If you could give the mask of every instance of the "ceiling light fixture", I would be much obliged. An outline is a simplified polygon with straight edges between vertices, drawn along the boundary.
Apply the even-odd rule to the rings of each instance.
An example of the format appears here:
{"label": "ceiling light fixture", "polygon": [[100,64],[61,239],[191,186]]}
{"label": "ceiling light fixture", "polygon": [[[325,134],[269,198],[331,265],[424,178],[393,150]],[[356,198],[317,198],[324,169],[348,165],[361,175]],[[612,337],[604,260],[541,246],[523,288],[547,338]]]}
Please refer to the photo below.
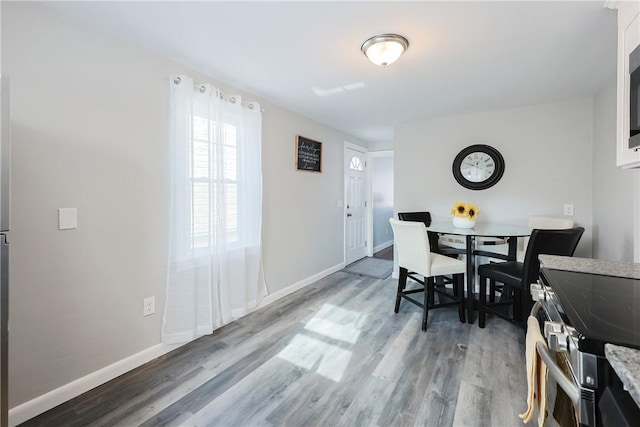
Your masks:
{"label": "ceiling light fixture", "polygon": [[382,34],[370,38],[363,43],[361,47],[361,50],[368,59],[373,63],[379,66],[384,67],[393,63],[407,50],[409,43],[405,37],[395,34]]}

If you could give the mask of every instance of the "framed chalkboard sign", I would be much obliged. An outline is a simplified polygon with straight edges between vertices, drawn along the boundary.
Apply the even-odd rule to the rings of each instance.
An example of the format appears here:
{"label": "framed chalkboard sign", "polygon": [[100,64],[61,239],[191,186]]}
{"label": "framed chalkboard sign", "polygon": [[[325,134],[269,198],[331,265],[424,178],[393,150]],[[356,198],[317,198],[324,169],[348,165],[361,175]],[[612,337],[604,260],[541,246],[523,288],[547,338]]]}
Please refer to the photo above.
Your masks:
{"label": "framed chalkboard sign", "polygon": [[296,138],[296,169],[304,171],[321,172],[322,160],[322,143],[317,141],[312,140],[299,135]]}

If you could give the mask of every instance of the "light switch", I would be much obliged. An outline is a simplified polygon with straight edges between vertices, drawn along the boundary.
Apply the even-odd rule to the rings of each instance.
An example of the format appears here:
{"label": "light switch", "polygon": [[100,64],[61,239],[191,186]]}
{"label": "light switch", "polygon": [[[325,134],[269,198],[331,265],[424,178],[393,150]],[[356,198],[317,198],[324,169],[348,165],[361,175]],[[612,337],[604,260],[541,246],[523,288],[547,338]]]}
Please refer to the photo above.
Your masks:
{"label": "light switch", "polygon": [[61,208],[58,210],[59,216],[59,230],[72,229],[77,228],[77,208]]}

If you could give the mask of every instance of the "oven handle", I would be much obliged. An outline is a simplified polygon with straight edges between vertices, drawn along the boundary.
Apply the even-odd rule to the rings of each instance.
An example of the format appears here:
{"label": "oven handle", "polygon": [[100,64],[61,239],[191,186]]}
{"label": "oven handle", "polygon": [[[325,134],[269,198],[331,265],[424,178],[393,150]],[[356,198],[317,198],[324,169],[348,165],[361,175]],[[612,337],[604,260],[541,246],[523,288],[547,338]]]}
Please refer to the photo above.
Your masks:
{"label": "oven handle", "polygon": [[[564,390],[567,395],[575,405],[578,405],[580,400],[580,391],[574,382],[569,379],[559,367],[547,348],[547,346],[542,343],[538,342],[536,346],[536,350],[549,370],[549,374],[553,377],[559,386]],[[540,301],[536,301],[531,311],[531,316],[536,316],[538,312],[542,307]]]}
{"label": "oven handle", "polygon": [[542,306],[539,300],[537,300],[533,306],[530,313],[530,316],[536,317],[539,311],[542,307]]}

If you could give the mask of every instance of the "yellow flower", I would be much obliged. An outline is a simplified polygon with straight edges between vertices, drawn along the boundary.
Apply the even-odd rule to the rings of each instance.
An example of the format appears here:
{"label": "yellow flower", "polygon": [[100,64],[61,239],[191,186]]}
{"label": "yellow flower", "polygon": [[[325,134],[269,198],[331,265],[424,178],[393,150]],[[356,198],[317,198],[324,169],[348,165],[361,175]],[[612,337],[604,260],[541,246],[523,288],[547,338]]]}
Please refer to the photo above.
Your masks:
{"label": "yellow flower", "polygon": [[473,204],[467,204],[466,206],[466,210],[468,218],[472,220],[475,219],[479,212],[478,208]]}
{"label": "yellow flower", "polygon": [[453,207],[451,211],[451,215],[459,217],[464,217],[468,218],[472,220],[476,219],[477,215],[478,215],[479,211],[476,205],[471,203],[460,202],[456,202]]}
{"label": "yellow flower", "polygon": [[451,212],[452,215],[462,217],[466,216],[466,212],[467,206],[468,205],[463,202],[457,202],[452,209]]}

